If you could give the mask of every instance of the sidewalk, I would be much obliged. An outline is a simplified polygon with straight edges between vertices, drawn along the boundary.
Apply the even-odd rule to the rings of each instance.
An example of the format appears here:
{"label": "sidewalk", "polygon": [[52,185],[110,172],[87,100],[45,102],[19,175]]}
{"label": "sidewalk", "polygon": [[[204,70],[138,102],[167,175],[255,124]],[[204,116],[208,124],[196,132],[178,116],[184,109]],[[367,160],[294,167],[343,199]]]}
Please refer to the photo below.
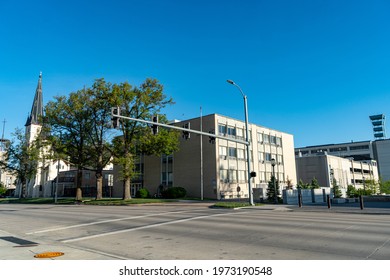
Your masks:
{"label": "sidewalk", "polygon": [[87,259],[95,260],[117,260],[122,258],[94,251],[76,248],[71,246],[59,243],[53,244],[39,244],[25,237],[18,237],[12,236],[6,232],[0,230],[0,260],[89,260]]}
{"label": "sidewalk", "polygon": [[317,204],[306,204],[301,207],[297,205],[277,204],[267,204],[257,208],[261,208],[264,210],[287,211],[306,212],[312,211],[313,212],[322,212],[341,213],[360,214],[383,215],[390,215],[390,202],[366,202],[362,210],[359,205],[361,204],[357,203],[333,204],[329,209],[327,203]]}

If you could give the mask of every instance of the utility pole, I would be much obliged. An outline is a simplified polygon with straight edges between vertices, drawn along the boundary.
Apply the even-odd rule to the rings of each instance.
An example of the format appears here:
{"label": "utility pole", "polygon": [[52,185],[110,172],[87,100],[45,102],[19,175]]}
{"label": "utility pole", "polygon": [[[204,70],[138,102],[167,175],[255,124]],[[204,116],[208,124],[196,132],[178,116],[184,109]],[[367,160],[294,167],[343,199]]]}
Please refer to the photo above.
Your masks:
{"label": "utility pole", "polygon": [[[205,199],[204,198],[204,185],[203,164],[203,139],[202,134],[200,134],[200,184],[201,188],[200,193],[201,191],[201,200]],[[202,117],[202,107],[200,107],[200,129],[201,133],[203,130]]]}
{"label": "utility pole", "polygon": [[4,137],[5,127],[6,119],[4,119],[3,122],[2,138],[1,139],[1,151],[5,151],[5,141]]}

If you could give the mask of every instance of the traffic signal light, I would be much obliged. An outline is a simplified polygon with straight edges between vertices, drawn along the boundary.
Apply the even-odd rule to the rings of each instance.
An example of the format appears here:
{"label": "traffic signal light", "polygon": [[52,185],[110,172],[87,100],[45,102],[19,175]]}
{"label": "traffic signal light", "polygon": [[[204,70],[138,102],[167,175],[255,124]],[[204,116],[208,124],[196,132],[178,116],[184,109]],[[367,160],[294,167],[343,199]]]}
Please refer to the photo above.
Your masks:
{"label": "traffic signal light", "polygon": [[[215,143],[215,139],[217,138],[210,136],[209,137],[209,143],[214,144]],[[215,131],[214,130],[210,130],[209,133],[211,134],[215,134]]]}
{"label": "traffic signal light", "polygon": [[120,115],[120,107],[112,107],[111,110],[112,117],[111,119],[112,123],[112,127],[115,128],[119,127],[119,119],[118,115]]}
{"label": "traffic signal light", "polygon": [[[151,127],[152,128],[152,132],[155,136],[158,132],[158,126],[157,124],[153,124]],[[158,123],[158,116],[156,115],[154,116],[153,116],[152,120],[154,123]]]}
{"label": "traffic signal light", "polygon": [[[187,140],[190,138],[190,132],[186,131],[183,131],[182,133],[182,137]],[[190,123],[187,123],[183,125],[183,128],[190,129]]]}

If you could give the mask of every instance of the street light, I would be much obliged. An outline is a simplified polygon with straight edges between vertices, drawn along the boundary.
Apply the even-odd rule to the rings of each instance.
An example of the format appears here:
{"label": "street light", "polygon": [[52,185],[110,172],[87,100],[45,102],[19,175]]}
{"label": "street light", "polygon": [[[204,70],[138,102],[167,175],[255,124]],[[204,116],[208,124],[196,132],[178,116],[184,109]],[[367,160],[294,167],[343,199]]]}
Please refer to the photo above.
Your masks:
{"label": "street light", "polygon": [[278,200],[277,195],[276,183],[275,170],[276,161],[273,157],[271,160],[272,170],[273,182],[274,190],[274,194],[275,198],[274,196],[275,204],[277,204],[278,203],[277,198]]}
{"label": "street light", "polygon": [[247,96],[243,93],[242,89],[233,81],[231,80],[227,80],[228,83],[233,85],[237,87],[242,95],[244,102],[245,121],[246,133],[247,160],[248,170],[248,181],[249,199],[249,203],[254,206],[252,189],[251,182],[251,166],[250,151],[249,134],[248,115],[247,100]]}

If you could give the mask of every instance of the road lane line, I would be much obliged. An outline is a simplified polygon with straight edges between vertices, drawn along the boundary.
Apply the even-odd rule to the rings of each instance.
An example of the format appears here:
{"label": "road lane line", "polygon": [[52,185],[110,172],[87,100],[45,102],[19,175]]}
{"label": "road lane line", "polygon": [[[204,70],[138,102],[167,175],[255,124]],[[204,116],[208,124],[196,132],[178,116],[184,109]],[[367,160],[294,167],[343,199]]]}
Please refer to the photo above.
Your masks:
{"label": "road lane line", "polygon": [[384,247],[390,242],[390,238],[388,238],[383,244],[375,249],[371,254],[366,257],[366,259],[368,259],[383,248]]}
{"label": "road lane line", "polygon": [[143,216],[130,217],[122,218],[107,220],[100,221],[87,223],[74,225],[61,227],[36,231],[26,233],[26,235],[30,235],[34,234],[50,232],[64,230],[75,228],[100,224],[114,222],[126,220],[131,220],[144,218],[149,217],[159,216],[167,214],[178,214],[188,212],[194,212],[192,211],[187,210],[185,211],[169,211],[156,214],[143,215]]}
{"label": "road lane line", "polygon": [[230,213],[222,213],[211,215],[206,215],[202,216],[194,217],[166,222],[165,222],[144,226],[128,229],[109,232],[93,235],[83,237],[64,240],[60,241],[64,243],[68,243],[86,240],[111,235],[124,233],[139,230],[151,228],[168,225],[180,223],[195,220],[213,217],[228,215],[237,214],[239,213],[234,213],[228,212]]}

